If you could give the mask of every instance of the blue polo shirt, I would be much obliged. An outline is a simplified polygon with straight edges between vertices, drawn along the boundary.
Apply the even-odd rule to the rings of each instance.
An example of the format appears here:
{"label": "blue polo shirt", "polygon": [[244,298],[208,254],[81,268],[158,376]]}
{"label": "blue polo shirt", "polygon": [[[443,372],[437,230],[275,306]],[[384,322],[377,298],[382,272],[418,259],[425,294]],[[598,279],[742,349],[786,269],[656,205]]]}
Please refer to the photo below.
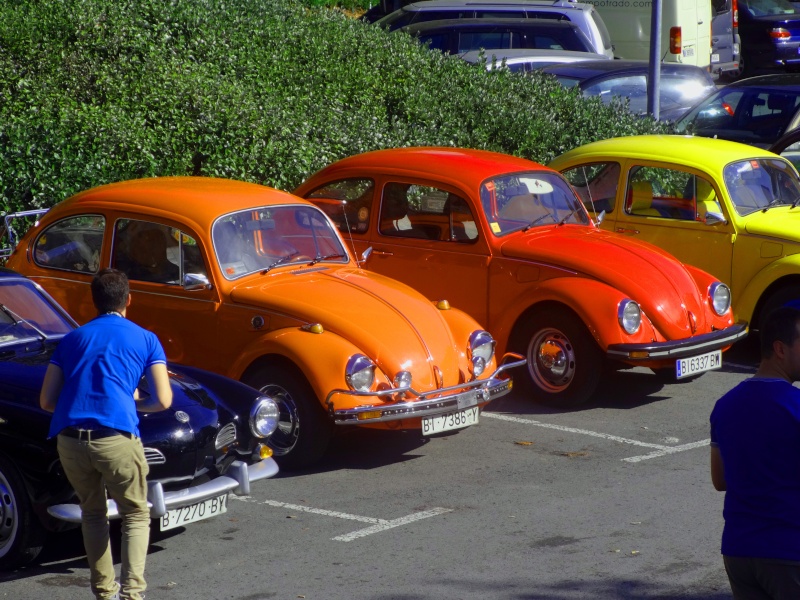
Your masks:
{"label": "blue polo shirt", "polygon": [[737,557],[766,558],[800,561],[800,390],[784,380],[752,378],[741,383],[718,400],[711,414],[711,443],[718,446],[722,457],[727,488],[723,512],[725,523],[722,538],[722,555]]}
{"label": "blue polo shirt", "polygon": [[73,426],[106,427],[128,432],[138,436],[138,420],[133,393],[146,369],[152,365],[166,362],[165,354],[157,336],[116,313],[99,316],[65,336],[56,349],[50,362],[63,370],[64,381],[50,425],[49,436],[54,437],[64,428]]}

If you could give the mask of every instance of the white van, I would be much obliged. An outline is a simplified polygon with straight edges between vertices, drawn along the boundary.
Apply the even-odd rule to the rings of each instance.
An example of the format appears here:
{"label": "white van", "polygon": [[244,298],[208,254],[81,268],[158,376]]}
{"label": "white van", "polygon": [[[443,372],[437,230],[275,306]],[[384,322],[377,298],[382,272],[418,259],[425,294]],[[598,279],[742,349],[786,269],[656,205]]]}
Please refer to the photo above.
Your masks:
{"label": "white van", "polygon": [[[662,0],[661,61],[666,62],[686,63],[708,69],[711,61],[711,33],[712,17],[711,0]],[[594,5],[606,25],[610,35],[616,58],[649,60],[652,0],[582,0]]]}

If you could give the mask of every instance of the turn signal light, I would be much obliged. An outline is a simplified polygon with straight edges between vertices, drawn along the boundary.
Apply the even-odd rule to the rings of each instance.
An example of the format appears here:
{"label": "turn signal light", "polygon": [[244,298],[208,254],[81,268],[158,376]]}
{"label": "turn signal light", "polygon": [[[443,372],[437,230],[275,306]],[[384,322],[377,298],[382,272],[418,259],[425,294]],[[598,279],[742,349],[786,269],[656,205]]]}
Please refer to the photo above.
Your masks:
{"label": "turn signal light", "polygon": [[274,451],[270,447],[264,444],[260,444],[258,450],[258,456],[263,460],[272,457]]}
{"label": "turn signal light", "polygon": [[677,26],[670,28],[669,39],[669,43],[670,53],[677,54],[681,54],[682,50],[682,32],[681,27]]}
{"label": "turn signal light", "polygon": [[649,358],[649,352],[645,351],[634,351],[629,354],[630,358],[635,359]]}
{"label": "turn signal light", "polygon": [[358,420],[364,420],[380,418],[382,413],[379,411],[367,411],[369,412],[358,413]]}

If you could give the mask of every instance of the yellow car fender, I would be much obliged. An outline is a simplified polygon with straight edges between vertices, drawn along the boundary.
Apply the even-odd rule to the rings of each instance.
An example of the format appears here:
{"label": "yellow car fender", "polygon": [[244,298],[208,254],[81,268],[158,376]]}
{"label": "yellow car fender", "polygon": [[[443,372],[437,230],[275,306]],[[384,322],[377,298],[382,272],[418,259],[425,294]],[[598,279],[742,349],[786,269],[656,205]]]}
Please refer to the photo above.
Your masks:
{"label": "yellow car fender", "polygon": [[756,274],[734,300],[735,319],[742,320],[752,323],[759,317],[753,313],[761,300],[766,300],[765,291],[776,282],[784,278],[794,278],[794,283],[800,283],[800,254],[793,254],[774,261]]}

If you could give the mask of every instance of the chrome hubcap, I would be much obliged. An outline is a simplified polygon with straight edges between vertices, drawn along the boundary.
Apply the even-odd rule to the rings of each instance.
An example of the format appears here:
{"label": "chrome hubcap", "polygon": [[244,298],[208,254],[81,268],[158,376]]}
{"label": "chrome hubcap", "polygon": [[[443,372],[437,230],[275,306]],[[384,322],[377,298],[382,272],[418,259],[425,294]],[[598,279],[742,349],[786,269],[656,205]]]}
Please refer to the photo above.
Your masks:
{"label": "chrome hubcap", "polygon": [[574,377],[576,365],[574,349],[571,342],[561,331],[551,328],[539,330],[532,338],[528,346],[527,356],[529,369],[532,378],[538,387],[550,393],[560,392],[568,388]]}
{"label": "chrome hubcap", "polygon": [[19,522],[18,508],[9,483],[1,471],[0,473],[0,556],[4,555],[9,551],[10,546],[16,535]]}
{"label": "chrome hubcap", "polygon": [[279,409],[278,425],[276,430],[269,439],[268,444],[276,456],[282,456],[290,453],[297,444],[300,433],[300,420],[296,404],[290,393],[284,388],[278,385],[271,384],[261,388],[261,393],[274,399]]}

